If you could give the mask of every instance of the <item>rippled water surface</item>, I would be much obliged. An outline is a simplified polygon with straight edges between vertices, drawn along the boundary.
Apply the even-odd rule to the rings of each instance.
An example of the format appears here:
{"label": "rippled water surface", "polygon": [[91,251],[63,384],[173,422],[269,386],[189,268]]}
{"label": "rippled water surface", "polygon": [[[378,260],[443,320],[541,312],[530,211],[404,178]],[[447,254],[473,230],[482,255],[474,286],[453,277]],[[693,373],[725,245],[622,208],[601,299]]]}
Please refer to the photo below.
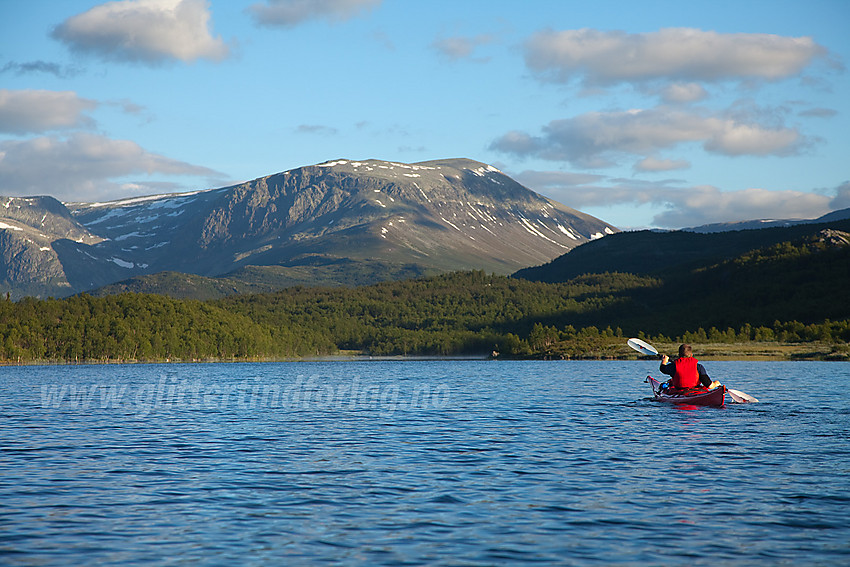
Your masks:
{"label": "rippled water surface", "polygon": [[757,396],[761,403],[687,410],[651,401],[643,377],[658,370],[652,362],[371,361],[244,364],[0,367],[0,563],[13,564],[442,564],[465,565],[498,564],[848,564],[850,550],[850,365],[846,363],[708,362],[708,372],[731,387]]}

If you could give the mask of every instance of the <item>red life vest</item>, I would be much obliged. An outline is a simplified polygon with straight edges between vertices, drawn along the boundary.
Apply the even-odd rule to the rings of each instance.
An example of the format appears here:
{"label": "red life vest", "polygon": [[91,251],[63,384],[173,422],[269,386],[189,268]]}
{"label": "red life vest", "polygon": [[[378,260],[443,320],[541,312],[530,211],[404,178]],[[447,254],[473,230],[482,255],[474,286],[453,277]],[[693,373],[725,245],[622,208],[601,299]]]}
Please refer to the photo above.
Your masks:
{"label": "red life vest", "polygon": [[698,362],[696,358],[692,357],[682,357],[675,360],[675,372],[673,378],[673,387],[683,389],[696,387],[699,383],[699,377],[697,367]]}

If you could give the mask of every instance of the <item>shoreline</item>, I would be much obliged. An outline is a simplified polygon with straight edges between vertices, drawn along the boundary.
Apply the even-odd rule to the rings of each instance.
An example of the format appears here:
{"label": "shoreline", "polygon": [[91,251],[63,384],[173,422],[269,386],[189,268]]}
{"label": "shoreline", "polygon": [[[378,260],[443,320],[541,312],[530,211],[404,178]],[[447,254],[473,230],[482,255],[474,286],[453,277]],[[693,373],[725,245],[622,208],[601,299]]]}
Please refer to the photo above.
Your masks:
{"label": "shoreline", "polygon": [[[166,358],[162,359],[111,359],[0,361],[0,366],[70,366],[105,365],[248,363],[315,362],[450,361],[609,361],[652,360],[638,355],[619,344],[603,346],[578,356],[555,352],[538,353],[521,356],[489,354],[425,355],[376,355],[355,351],[343,351],[334,354],[298,357],[266,357],[224,358],[212,357],[193,359]],[[695,356],[702,361],[781,361],[796,362],[809,361],[850,362],[850,345],[842,345],[819,343],[711,343],[695,346]],[[659,352],[675,354],[679,343],[656,343]]]}

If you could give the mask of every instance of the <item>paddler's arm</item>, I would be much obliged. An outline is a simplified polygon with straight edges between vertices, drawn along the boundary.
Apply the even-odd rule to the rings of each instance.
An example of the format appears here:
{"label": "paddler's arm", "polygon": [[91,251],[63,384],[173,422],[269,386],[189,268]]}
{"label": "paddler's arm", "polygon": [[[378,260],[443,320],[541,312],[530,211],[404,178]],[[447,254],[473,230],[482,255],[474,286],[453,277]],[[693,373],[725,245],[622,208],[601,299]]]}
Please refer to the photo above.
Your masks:
{"label": "paddler's arm", "polygon": [[700,383],[707,388],[711,385],[712,381],[702,364],[698,362],[697,369]]}
{"label": "paddler's arm", "polygon": [[663,355],[661,364],[659,370],[663,373],[672,377],[675,373],[675,364],[671,362],[667,355]]}

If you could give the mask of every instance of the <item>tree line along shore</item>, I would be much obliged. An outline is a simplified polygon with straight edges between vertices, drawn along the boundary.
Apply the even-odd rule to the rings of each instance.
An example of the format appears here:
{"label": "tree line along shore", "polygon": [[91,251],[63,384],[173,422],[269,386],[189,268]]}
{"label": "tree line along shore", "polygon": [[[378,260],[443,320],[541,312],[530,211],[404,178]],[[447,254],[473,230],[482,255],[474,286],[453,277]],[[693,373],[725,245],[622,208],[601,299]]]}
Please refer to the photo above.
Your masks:
{"label": "tree line along shore", "polygon": [[625,346],[625,338],[636,336],[648,340],[664,352],[674,352],[678,342],[691,342],[702,359],[723,358],[850,360],[850,318],[827,319],[823,313],[830,310],[828,297],[812,297],[807,307],[808,319],[799,317],[798,305],[782,309],[779,300],[774,306],[737,304],[734,295],[682,317],[679,303],[664,290],[664,282],[654,277],[615,273],[587,275],[562,283],[542,283],[472,271],[352,288],[289,288],[274,293],[234,296],[213,301],[181,300],[165,296],[131,293],[99,297],[84,294],[62,299],[23,299],[16,302],[0,300],[0,362],[16,364],[33,363],[134,362],[238,360],[287,360],[355,353],[374,356],[475,356],[517,359],[634,359],[637,355]]}

